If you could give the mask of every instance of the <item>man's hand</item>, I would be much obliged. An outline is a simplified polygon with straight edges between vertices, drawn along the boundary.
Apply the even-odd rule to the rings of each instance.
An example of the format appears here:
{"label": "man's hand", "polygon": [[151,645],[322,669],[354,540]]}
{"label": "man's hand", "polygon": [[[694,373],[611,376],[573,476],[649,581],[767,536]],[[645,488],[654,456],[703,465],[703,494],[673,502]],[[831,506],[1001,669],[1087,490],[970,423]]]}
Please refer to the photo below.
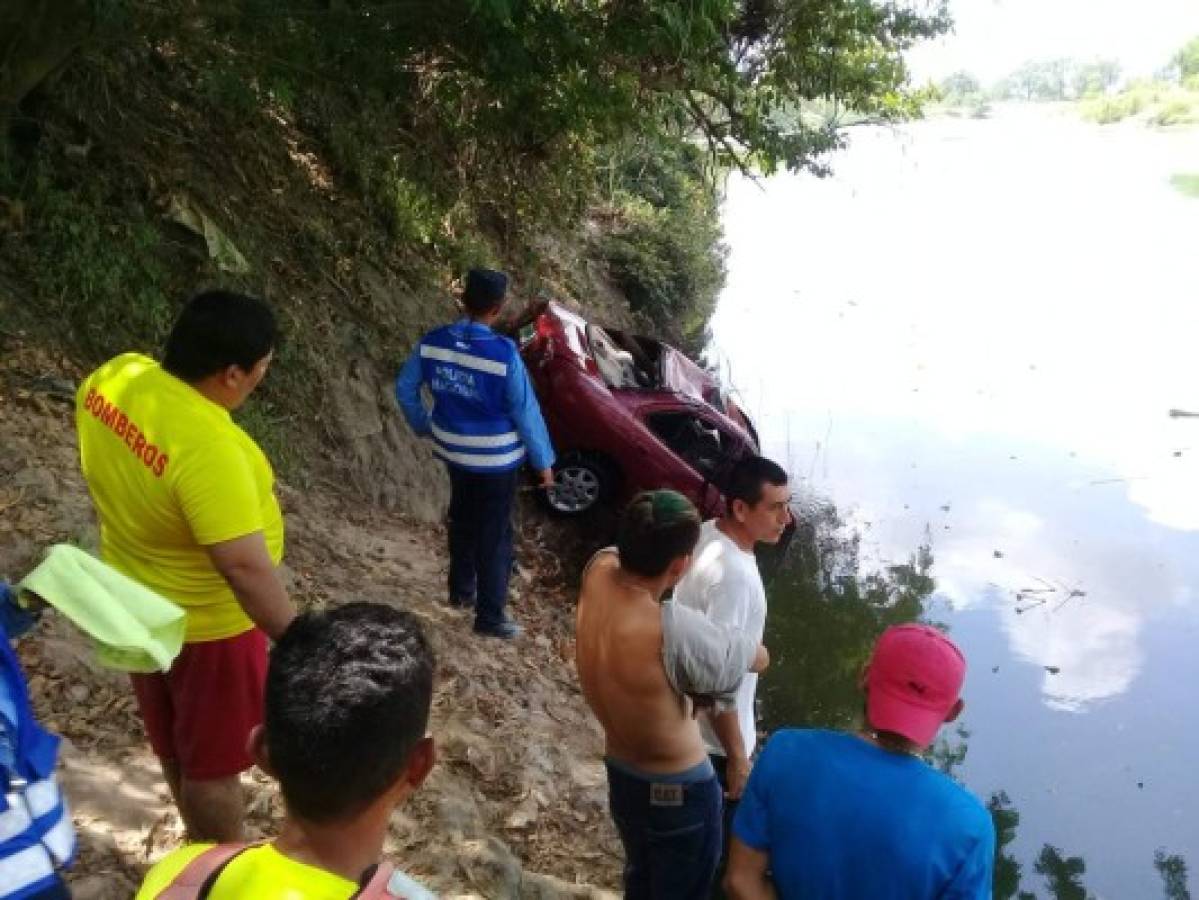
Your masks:
{"label": "man's hand", "polygon": [[745,757],[735,758],[729,757],[727,760],[726,777],[727,788],[724,796],[730,800],[739,800],[743,793],[750,771],[749,761]]}
{"label": "man's hand", "polygon": [[733,900],[777,900],[777,894],[769,876],[769,858],[767,853],[752,849],[735,836],[731,840],[728,866],[724,884],[727,895]]}
{"label": "man's hand", "polygon": [[692,702],[692,718],[698,718],[701,712],[705,712],[715,708],[715,700],[711,695],[693,694],[687,694]]}
{"label": "man's hand", "polygon": [[239,538],[210,545],[205,548],[215,568],[229,584],[246,615],[273,640],[277,640],[297,613],[288,597],[268,552],[263,533],[259,531]]}
{"label": "man's hand", "polygon": [[714,731],[725,753],[726,761],[726,797],[731,800],[739,799],[744,789],[749,773],[748,757],[739,722],[737,710],[733,708],[714,714],[711,719]]}
{"label": "man's hand", "polygon": [[552,488],[555,483],[555,476],[552,468],[545,468],[538,471],[539,479],[539,483],[542,488]]}
{"label": "man's hand", "polygon": [[759,674],[766,670],[770,663],[770,657],[767,649],[764,644],[759,644],[755,657],[749,669],[749,672]]}

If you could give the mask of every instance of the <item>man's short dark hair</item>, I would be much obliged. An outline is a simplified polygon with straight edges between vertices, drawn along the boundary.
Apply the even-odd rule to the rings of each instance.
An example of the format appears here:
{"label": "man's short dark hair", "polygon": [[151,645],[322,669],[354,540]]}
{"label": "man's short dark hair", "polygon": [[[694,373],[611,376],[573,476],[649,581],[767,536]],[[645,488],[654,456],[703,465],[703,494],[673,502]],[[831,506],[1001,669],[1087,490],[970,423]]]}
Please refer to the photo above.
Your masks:
{"label": "man's short dark hair", "polygon": [[740,459],[732,466],[727,479],[725,496],[730,507],[734,500],[741,500],[749,506],[754,506],[762,499],[765,484],[781,487],[788,485],[788,475],[779,465],[764,457],[755,455],[750,455]]}
{"label": "man's short dark hair", "polygon": [[463,305],[471,313],[477,315],[487,313],[499,307],[504,301],[507,292],[508,278],[506,274],[496,270],[477,268],[468,272],[462,298]]}
{"label": "man's short dark hair", "polygon": [[234,364],[247,372],[277,346],[278,330],[274,314],[262,300],[230,291],[217,290],[200,293],[189,301],[175,323],[166,342],[162,365],[164,369],[182,380],[193,383],[223,370]]}
{"label": "man's short dark hair", "polygon": [[271,652],[265,692],[265,738],[269,762],[279,780],[288,809],[297,816],[315,822],[339,822],[356,815],[396,782],[416,745],[426,734],[434,676],[434,656],[421,627],[413,614],[380,604],[356,602],[327,611],[305,612],[294,619]]}
{"label": "man's short dark hair", "polygon": [[642,492],[634,498],[623,513],[619,528],[617,546],[620,564],[626,570],[644,577],[656,577],[664,573],[672,561],[693,551],[700,535],[701,520],[697,511],[688,499],[676,492],[668,490]]}

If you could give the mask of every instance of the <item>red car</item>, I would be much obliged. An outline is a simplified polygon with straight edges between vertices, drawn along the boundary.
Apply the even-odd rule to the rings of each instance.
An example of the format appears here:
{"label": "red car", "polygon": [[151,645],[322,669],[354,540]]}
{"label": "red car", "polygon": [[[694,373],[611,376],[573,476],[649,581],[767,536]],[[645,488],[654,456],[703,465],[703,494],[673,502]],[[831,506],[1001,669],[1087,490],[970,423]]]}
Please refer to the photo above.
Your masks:
{"label": "red car", "polygon": [[551,510],[566,516],[582,515],[604,500],[622,501],[644,489],[670,488],[685,494],[708,519],[724,509],[720,487],[731,464],[744,455],[758,452],[757,434],[745,414],[725,396],[716,380],[678,350],[655,340],[592,324],[556,303],[542,302],[525,311],[512,329],[534,384],[558,457],[555,488],[545,494]]}

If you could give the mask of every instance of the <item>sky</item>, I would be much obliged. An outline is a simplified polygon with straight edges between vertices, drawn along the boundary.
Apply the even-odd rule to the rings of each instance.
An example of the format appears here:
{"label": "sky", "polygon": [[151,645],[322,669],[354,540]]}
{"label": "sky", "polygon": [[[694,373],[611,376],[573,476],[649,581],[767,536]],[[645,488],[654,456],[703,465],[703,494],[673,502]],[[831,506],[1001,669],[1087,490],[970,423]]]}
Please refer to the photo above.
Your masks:
{"label": "sky", "polygon": [[986,83],[1000,79],[1033,57],[1118,58],[1126,76],[1152,76],[1190,37],[1199,36],[1199,0],[949,0],[956,30],[941,40],[917,47],[908,56],[917,83],[940,79],[957,70],[970,71]]}

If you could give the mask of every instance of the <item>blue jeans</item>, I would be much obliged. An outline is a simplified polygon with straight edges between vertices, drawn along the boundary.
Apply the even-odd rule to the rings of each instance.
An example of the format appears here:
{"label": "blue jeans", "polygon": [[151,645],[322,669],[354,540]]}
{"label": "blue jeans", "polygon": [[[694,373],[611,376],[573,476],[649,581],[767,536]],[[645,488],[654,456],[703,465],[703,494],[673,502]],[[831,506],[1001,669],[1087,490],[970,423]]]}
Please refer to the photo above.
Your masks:
{"label": "blue jeans", "polygon": [[503,622],[512,562],[512,508],[519,476],[519,469],[486,474],[467,471],[453,466],[447,466],[451,482],[451,498],[449,512],[449,545],[450,563],[448,585],[450,598],[461,601],[475,599],[476,626],[485,627]]}
{"label": "blue jeans", "polygon": [[722,793],[709,760],[688,771],[670,775],[642,772],[624,763],[609,759],[607,763],[610,808],[625,851],[624,887],[626,900],[707,900],[714,880],[722,842]]}

